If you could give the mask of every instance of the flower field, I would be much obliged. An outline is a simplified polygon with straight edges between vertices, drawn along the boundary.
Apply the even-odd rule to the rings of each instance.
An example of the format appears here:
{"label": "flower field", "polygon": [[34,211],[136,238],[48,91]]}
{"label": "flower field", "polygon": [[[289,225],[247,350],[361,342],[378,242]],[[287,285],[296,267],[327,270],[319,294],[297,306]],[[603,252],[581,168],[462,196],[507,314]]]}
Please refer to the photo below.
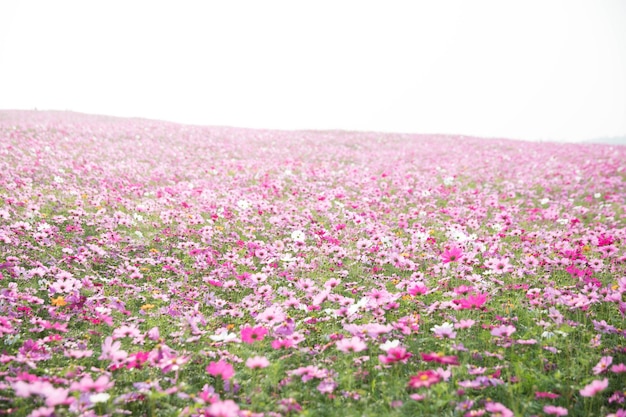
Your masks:
{"label": "flower field", "polygon": [[290,132],[192,126],[138,119],[124,119],[57,112],[0,111],[0,415],[25,416],[423,416],[626,416],[626,146],[538,143],[469,137],[309,131]]}

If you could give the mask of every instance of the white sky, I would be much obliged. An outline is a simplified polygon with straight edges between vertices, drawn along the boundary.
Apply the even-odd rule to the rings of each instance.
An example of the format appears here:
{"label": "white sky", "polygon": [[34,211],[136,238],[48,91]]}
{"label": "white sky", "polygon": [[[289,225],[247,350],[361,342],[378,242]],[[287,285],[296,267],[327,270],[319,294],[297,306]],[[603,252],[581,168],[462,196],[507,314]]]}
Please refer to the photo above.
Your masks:
{"label": "white sky", "polygon": [[48,109],[151,118],[198,124],[285,129],[333,129],[428,133],[453,133],[538,140],[579,140],[601,136],[626,135],[626,0],[422,1],[317,0],[313,1],[128,1],[0,0],[0,109]]}

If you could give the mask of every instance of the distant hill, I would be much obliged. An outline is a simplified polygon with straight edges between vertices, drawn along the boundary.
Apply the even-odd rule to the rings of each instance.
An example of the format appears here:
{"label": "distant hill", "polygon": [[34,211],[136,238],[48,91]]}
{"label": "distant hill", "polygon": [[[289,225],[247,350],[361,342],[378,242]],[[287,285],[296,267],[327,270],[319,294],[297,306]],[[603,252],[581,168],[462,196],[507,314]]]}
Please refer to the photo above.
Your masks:
{"label": "distant hill", "polygon": [[584,139],[583,143],[596,143],[600,144],[621,145],[626,145],[626,136],[619,136],[615,137],[603,137],[585,140]]}

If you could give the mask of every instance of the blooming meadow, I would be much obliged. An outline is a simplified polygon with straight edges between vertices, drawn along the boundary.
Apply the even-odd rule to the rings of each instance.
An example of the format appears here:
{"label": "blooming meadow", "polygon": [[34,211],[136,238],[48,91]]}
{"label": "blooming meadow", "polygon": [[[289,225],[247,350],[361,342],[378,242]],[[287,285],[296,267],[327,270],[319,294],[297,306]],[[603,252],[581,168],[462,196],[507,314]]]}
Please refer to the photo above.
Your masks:
{"label": "blooming meadow", "polygon": [[154,121],[51,112],[0,111],[0,413],[18,416],[337,416],[626,416],[626,377],[626,146],[537,143],[464,137],[311,131],[289,132],[191,126]]}

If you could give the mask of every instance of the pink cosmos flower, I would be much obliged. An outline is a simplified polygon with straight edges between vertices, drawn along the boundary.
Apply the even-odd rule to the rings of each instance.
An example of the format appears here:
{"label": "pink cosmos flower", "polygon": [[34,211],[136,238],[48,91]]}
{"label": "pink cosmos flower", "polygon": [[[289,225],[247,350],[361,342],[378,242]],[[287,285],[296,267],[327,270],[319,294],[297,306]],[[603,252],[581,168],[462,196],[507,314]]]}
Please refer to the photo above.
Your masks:
{"label": "pink cosmos flower", "polygon": [[419,294],[423,295],[427,293],[428,289],[425,285],[421,284],[416,284],[411,286],[410,286],[407,291],[410,295],[415,296]]}
{"label": "pink cosmos flower", "polygon": [[156,341],[160,338],[159,329],[158,327],[152,327],[147,333],[148,338],[151,340]]}
{"label": "pink cosmos flower", "polygon": [[320,382],[316,388],[319,392],[325,394],[323,393],[329,394],[333,392],[336,388],[338,385],[334,380],[330,379],[325,379],[321,381]]}
{"label": "pink cosmos flower", "polygon": [[441,381],[441,376],[435,372],[431,370],[425,371],[419,371],[417,375],[411,376],[408,384],[409,388],[429,387]]}
{"label": "pink cosmos flower", "polygon": [[215,417],[237,417],[240,409],[238,405],[232,400],[226,400],[222,401],[218,401],[210,405],[207,410],[210,416]]}
{"label": "pink cosmos flower", "polygon": [[259,326],[253,328],[248,326],[246,326],[241,329],[241,337],[243,342],[246,343],[251,344],[257,341],[261,341],[265,336],[268,332],[266,328]]}
{"label": "pink cosmos flower", "polygon": [[165,356],[159,361],[158,366],[165,374],[172,371],[178,371],[181,367],[181,366],[185,364],[190,360],[190,356],[177,356],[174,352],[170,352],[165,354]]}
{"label": "pink cosmos flower", "polygon": [[42,393],[46,397],[45,405],[51,407],[58,405],[65,405],[70,404],[74,401],[74,397],[68,396],[70,389],[58,388],[52,388]]}
{"label": "pink cosmos flower", "polygon": [[269,362],[267,358],[263,356],[253,356],[255,357],[248,358],[246,361],[246,366],[251,369],[261,369],[266,367],[269,366]]}
{"label": "pink cosmos flower", "polygon": [[618,363],[620,364],[613,365],[610,370],[614,373],[622,373],[626,372],[626,365],[623,363]]}
{"label": "pink cosmos flower", "polygon": [[457,247],[453,247],[449,249],[444,251],[441,256],[443,264],[444,263],[456,262],[460,260],[461,260],[463,256],[463,250]]}
{"label": "pink cosmos flower", "polygon": [[474,295],[470,295],[466,298],[453,300],[454,303],[458,305],[460,309],[470,309],[474,308],[479,309],[487,300],[487,294],[478,293]]}
{"label": "pink cosmos flower", "polygon": [[99,376],[95,381],[92,379],[91,375],[86,375],[78,382],[73,382],[70,387],[70,390],[74,391],[87,392],[98,392],[98,393],[106,391],[114,386],[114,382],[110,380],[108,376],[104,375]]}
{"label": "pink cosmos flower", "polygon": [[607,371],[608,367],[612,364],[613,358],[610,356],[605,356],[600,359],[600,360],[596,366],[594,366],[593,371],[594,375],[598,375],[599,374]]}
{"label": "pink cosmos flower", "polygon": [[560,397],[560,395],[558,394],[553,393],[549,392],[535,392],[535,398],[539,399],[542,398],[546,398],[555,399]]}
{"label": "pink cosmos flower", "polygon": [[53,407],[39,407],[30,413],[28,417],[52,417],[56,414],[54,414],[55,408]]}
{"label": "pink cosmos flower", "polygon": [[386,355],[379,355],[378,357],[381,363],[385,364],[389,364],[393,363],[398,362],[406,363],[408,359],[409,359],[413,356],[411,352],[407,352],[406,348],[399,346],[395,347],[391,347],[386,350]]}
{"label": "pink cosmos flower", "polygon": [[93,350],[85,350],[71,349],[66,352],[65,351],[65,356],[75,359],[90,357],[93,355]]}
{"label": "pink cosmos flower", "polygon": [[511,265],[508,257],[506,257],[498,260],[489,260],[485,262],[485,265],[491,269],[491,270],[497,274],[503,274],[507,272],[513,272],[513,266]]}
{"label": "pink cosmos flower", "polygon": [[294,344],[293,340],[289,339],[276,339],[271,342],[271,346],[272,348],[277,350],[282,349],[287,349],[293,346]]}
{"label": "pink cosmos flower", "polygon": [[222,379],[227,380],[231,378],[234,374],[234,369],[232,365],[222,360],[216,362],[214,361],[209,364],[206,368],[206,370],[210,375],[215,376],[220,376]]}
{"label": "pink cosmos flower", "polygon": [[471,410],[467,412],[462,416],[464,417],[478,417],[483,416],[486,412],[486,410],[484,409],[479,409],[475,410]]}
{"label": "pink cosmos flower", "polygon": [[564,416],[568,415],[568,410],[562,407],[550,405],[546,405],[545,407],[544,405],[543,411],[547,414],[549,414],[559,416]]}
{"label": "pink cosmos flower", "polygon": [[458,357],[454,356],[446,356],[441,353],[437,353],[433,352],[433,353],[426,354],[422,353],[421,355],[423,360],[427,362],[434,362],[442,364],[459,365]]}
{"label": "pink cosmos flower", "polygon": [[435,370],[435,371],[443,380],[447,382],[451,378],[452,374],[451,370],[448,369],[444,370],[444,369],[440,367]]}
{"label": "pink cosmos flower", "polygon": [[202,390],[197,393],[197,397],[201,402],[206,404],[209,403],[211,404],[216,402],[219,401],[219,395],[215,393],[215,389],[207,384],[205,384],[202,389]]}
{"label": "pink cosmos flower", "polygon": [[262,312],[256,316],[256,320],[270,325],[280,323],[286,319],[286,315],[280,307],[276,305],[272,305]]}
{"label": "pink cosmos flower", "polygon": [[301,377],[302,382],[306,382],[314,378],[321,379],[325,378],[329,376],[329,370],[325,369],[310,365],[305,367],[301,367],[291,371],[288,371],[287,374],[293,376],[293,375]]}
{"label": "pink cosmos flower", "polygon": [[464,329],[471,328],[475,323],[475,321],[471,319],[461,319],[459,322],[455,323],[454,327],[457,329]]}
{"label": "pink cosmos flower", "polygon": [[101,356],[97,359],[104,360],[110,360],[113,362],[120,362],[127,358],[128,355],[126,351],[121,350],[121,341],[116,341],[114,342],[112,337],[107,337],[102,345],[102,351]]}
{"label": "pink cosmos flower", "polygon": [[367,349],[367,345],[361,338],[357,337],[353,337],[348,339],[349,338],[342,339],[336,342],[337,349],[341,351],[346,353],[353,352],[360,352]]}
{"label": "pink cosmos flower", "polygon": [[602,391],[608,387],[608,379],[604,378],[603,380],[594,380],[589,384],[579,391],[580,395],[584,397],[591,397],[595,396],[598,392]]}
{"label": "pink cosmos flower", "polygon": [[510,337],[516,330],[515,326],[509,325],[501,325],[503,326],[496,327],[491,330],[491,335],[498,337]]}
{"label": "pink cosmos flower", "polygon": [[502,404],[497,402],[490,402],[485,405],[485,410],[490,413],[492,417],[514,417],[514,413],[512,411]]}
{"label": "pink cosmos flower", "polygon": [[137,337],[141,334],[138,328],[134,325],[129,326],[127,325],[121,325],[121,326],[113,330],[113,334],[112,335],[113,339],[117,339],[127,337]]}

